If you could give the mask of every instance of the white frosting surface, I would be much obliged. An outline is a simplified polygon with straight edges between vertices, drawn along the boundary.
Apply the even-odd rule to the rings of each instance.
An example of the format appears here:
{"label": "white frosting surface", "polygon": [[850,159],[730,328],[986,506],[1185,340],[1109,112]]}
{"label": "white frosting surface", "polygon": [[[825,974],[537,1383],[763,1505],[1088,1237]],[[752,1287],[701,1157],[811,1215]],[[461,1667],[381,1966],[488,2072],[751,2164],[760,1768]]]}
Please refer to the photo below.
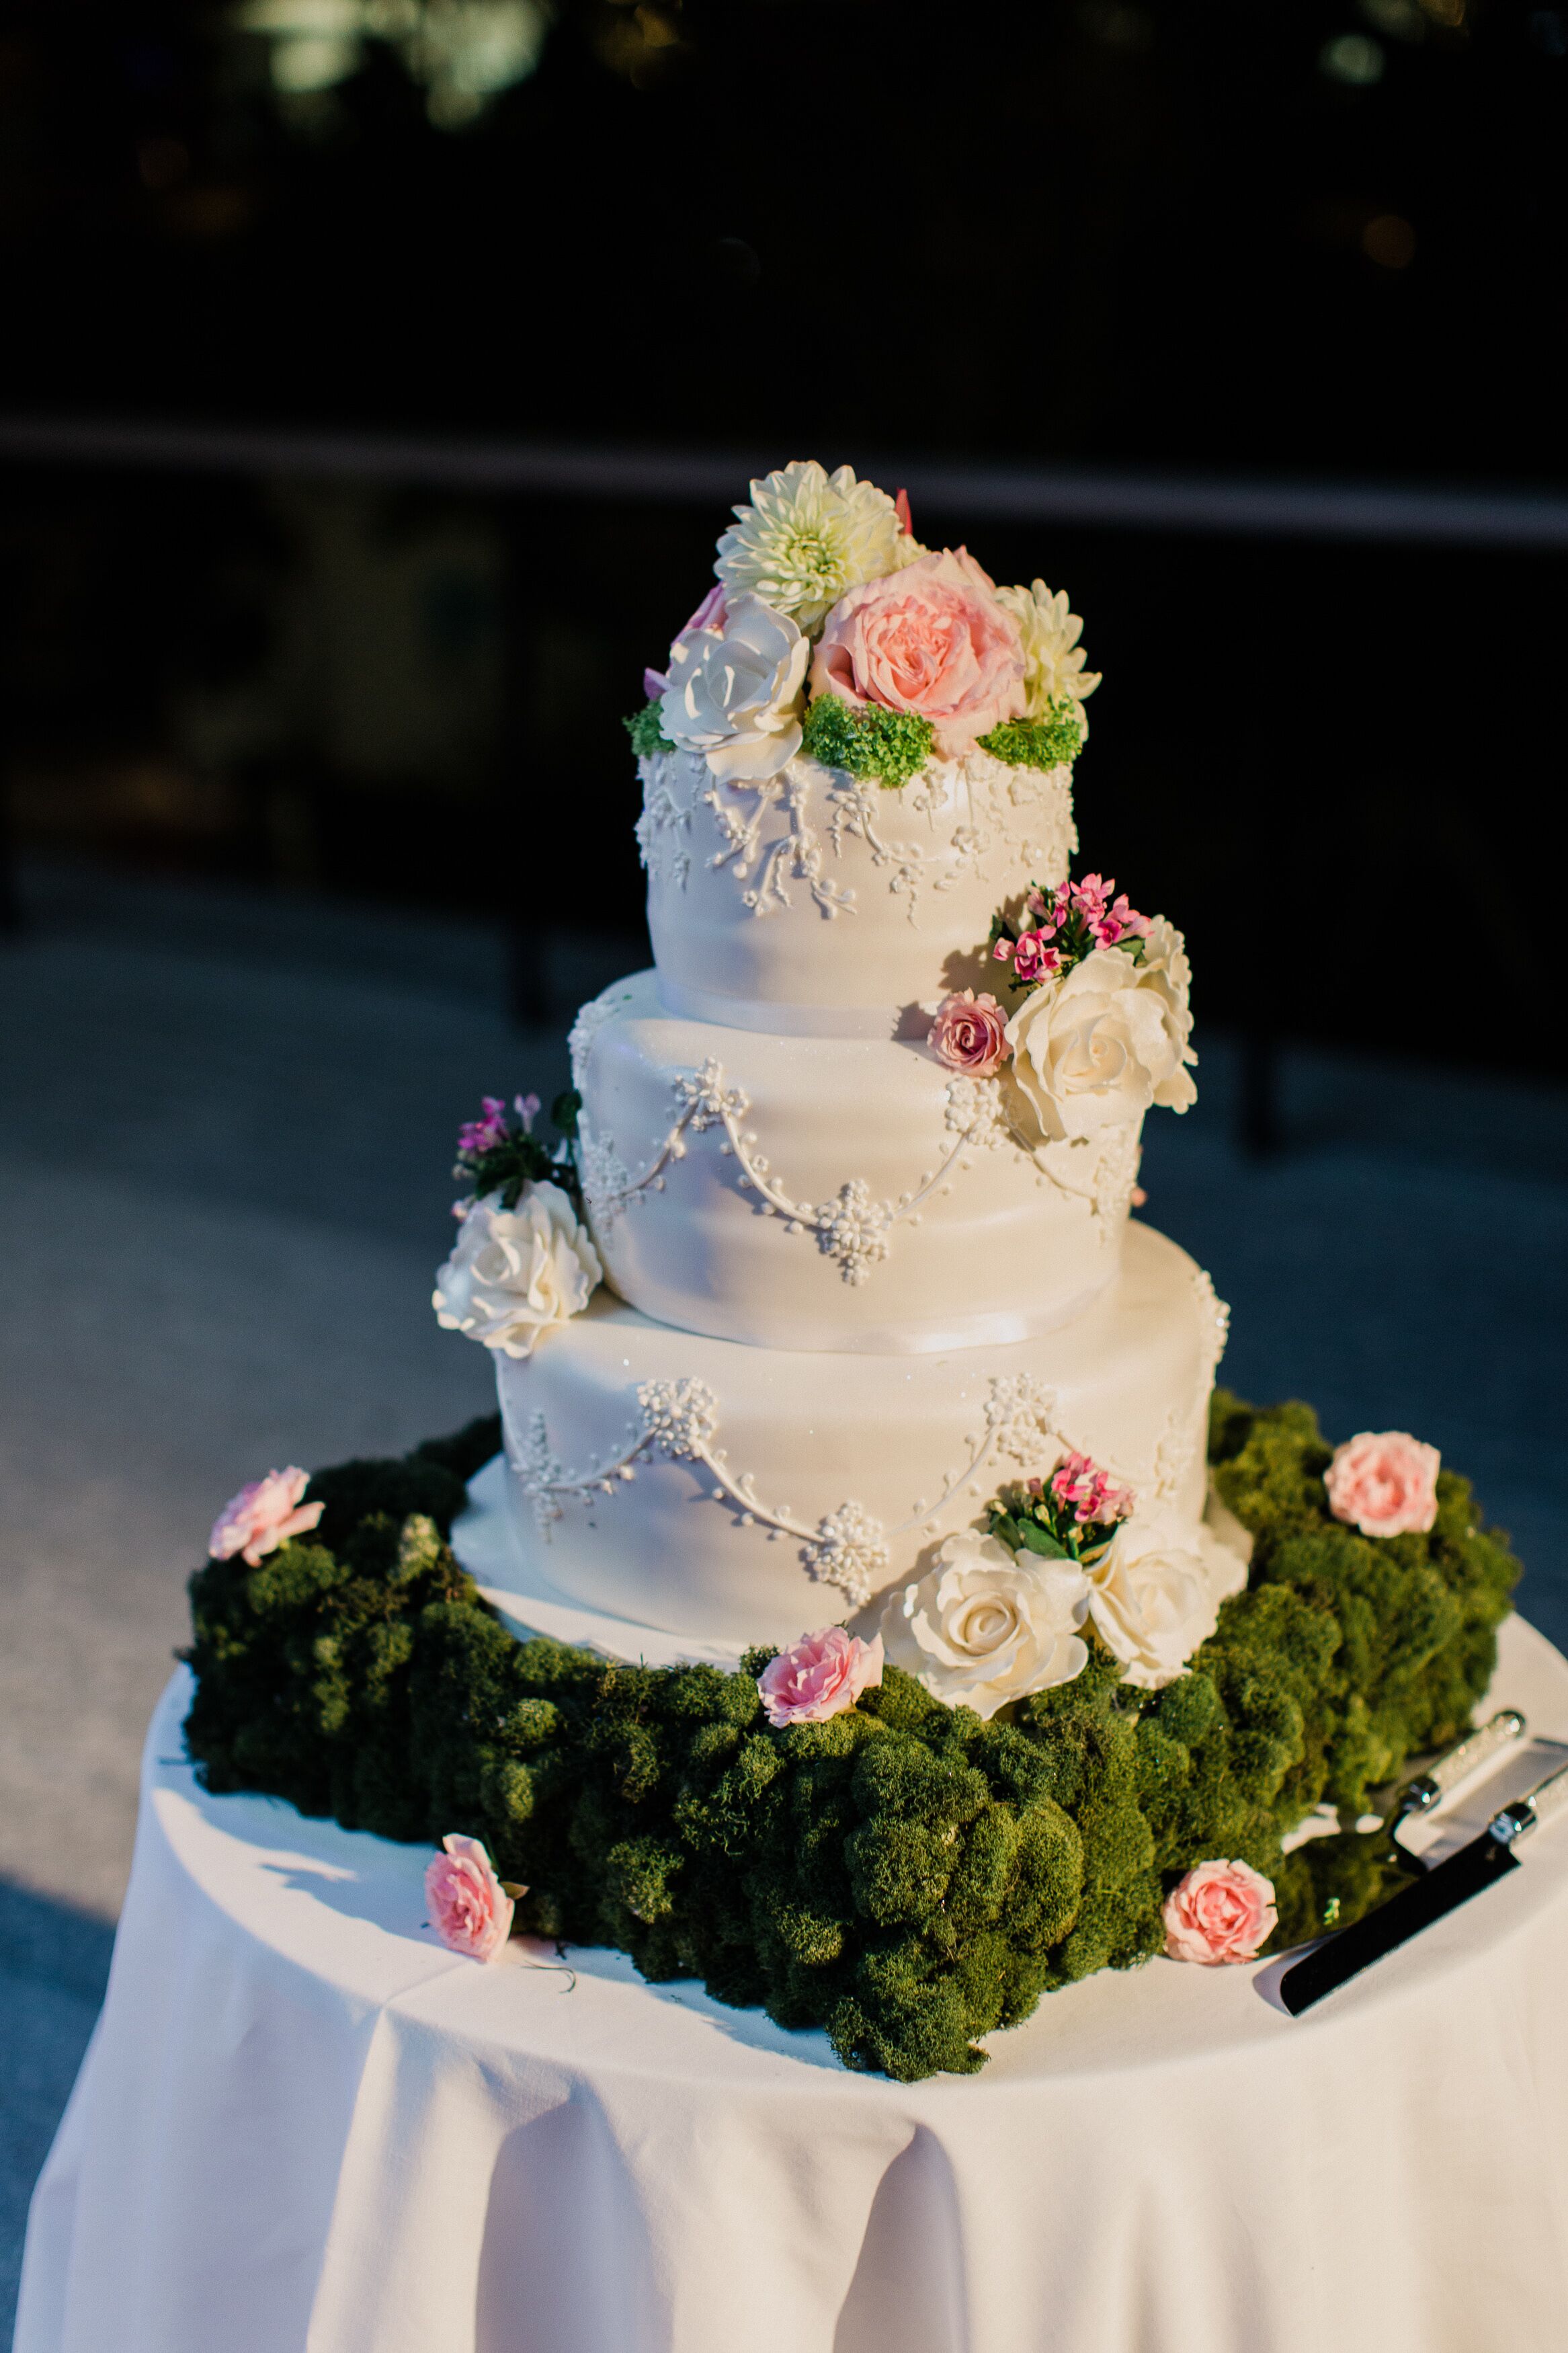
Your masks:
{"label": "white frosting surface", "polygon": [[1119,1280],[1087,1314],[1063,1330],[1035,1340],[919,1356],[816,1355],[749,1346],[668,1328],[602,1292],[589,1311],[522,1361],[497,1361],[513,1506],[525,1590],[700,1641],[782,1641],[848,1613],[886,1587],[916,1575],[942,1535],[979,1522],[984,1503],[1008,1479],[1046,1471],[1066,1447],[1081,1448],[1142,1495],[1197,1519],[1204,1506],[1205,1404],[1223,1337],[1223,1316],[1205,1275],[1171,1241],[1135,1222],[1128,1229]]}
{"label": "white frosting surface", "polygon": [[1064,877],[1075,841],[1069,771],[1020,769],[976,750],[959,761],[936,763],[897,791],[849,778],[801,755],[763,785],[718,784],[700,755],[672,751],[642,761],[645,803],[637,834],[648,876],[648,921],[667,1004],[741,1029],[890,1038],[900,1008],[973,980],[972,957],[987,938],[993,913],[1033,881],[1051,885]]}
{"label": "white frosting surface", "polygon": [[594,1237],[610,1279],[624,1298],[663,1324],[780,1349],[893,1354],[1014,1342],[1053,1331],[1083,1312],[1116,1275],[1142,1123],[1108,1129],[1091,1144],[1045,1144],[1024,1099],[1002,1082],[957,1078],[933,1058],[920,1035],[902,1039],[771,1036],[672,1018],[663,1011],[652,973],[616,985],[579,1019],[574,1071],[584,1099],[579,1157]]}

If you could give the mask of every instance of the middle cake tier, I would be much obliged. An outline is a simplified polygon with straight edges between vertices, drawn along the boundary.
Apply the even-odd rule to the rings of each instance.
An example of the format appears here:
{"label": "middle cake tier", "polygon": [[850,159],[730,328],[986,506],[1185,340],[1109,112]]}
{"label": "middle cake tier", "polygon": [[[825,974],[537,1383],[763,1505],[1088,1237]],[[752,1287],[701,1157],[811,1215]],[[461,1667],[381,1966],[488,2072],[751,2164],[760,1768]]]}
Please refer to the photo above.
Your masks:
{"label": "middle cake tier", "polygon": [[583,1099],[577,1152],[589,1221],[610,1282],[626,1300],[657,1320],[692,1332],[796,1352],[924,1353],[1042,1336],[1079,1317],[1115,1278],[1138,1161],[1141,1120],[1107,1126],[1090,1143],[1046,1142],[1011,1081],[960,1076],[938,1062],[922,1038],[876,1039],[776,1036],[674,1017],[662,1009],[651,971],[617,984],[582,1011],[573,1035],[574,1078]]}

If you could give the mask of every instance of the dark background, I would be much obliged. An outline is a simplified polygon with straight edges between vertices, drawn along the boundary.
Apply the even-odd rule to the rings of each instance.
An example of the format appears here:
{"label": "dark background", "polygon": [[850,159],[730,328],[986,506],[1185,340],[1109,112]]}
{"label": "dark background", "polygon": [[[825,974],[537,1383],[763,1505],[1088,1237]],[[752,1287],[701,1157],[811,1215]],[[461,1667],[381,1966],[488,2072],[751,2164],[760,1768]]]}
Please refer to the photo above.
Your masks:
{"label": "dark background", "polygon": [[[1568,1050],[1549,994],[1519,987],[1537,957],[1546,824],[1560,788],[1563,529],[1521,544],[1563,489],[1568,16],[1517,0],[1052,0],[1026,8],[850,0],[490,0],[463,21],[449,0],[256,0],[207,7],[47,4],[0,12],[0,265],[6,291],[0,417],[75,431],[51,448],[0,443],[5,768],[13,842],[28,850],[502,916],[515,932],[517,1002],[542,1010],[537,940],[588,923],[635,942],[641,894],[630,830],[637,790],[618,720],[707,576],[723,496],[668,497],[660,456],[734,451],[733,497],[752,470],[811,453],[896,481],[939,465],[1116,476],[1130,487],[1116,525],[916,506],[921,537],[971,543],[994,575],[1068,587],[1103,686],[1078,786],[1085,856],[1186,925],[1208,1019],[1279,1037],[1563,1073]],[[1171,480],[1512,492],[1511,521],[1476,532],[1404,522],[1373,537],[1159,522],[1154,492]],[[647,455],[611,495],[428,487],[431,467],[374,457],[378,436],[426,451],[633,449]],[[292,462],[289,435],[327,428],[373,447],[353,474]],[[201,434],[258,427],[262,454],[196,470]],[[105,451],[105,426],[173,428],[157,465]],[[599,811],[591,871],[575,871],[555,812]],[[486,855],[458,849],[479,811]]]}

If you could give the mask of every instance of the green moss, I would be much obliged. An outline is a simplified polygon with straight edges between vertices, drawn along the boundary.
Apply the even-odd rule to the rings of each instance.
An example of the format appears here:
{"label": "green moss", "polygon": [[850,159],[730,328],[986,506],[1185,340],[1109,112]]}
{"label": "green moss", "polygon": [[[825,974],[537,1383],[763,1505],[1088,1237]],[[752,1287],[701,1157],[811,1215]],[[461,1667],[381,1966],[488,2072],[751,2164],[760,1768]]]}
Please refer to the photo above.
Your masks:
{"label": "green moss", "polygon": [[933,730],[931,723],[916,714],[892,712],[873,705],[856,712],[838,696],[826,692],[816,697],[807,710],[803,733],[804,749],[821,764],[860,778],[877,780],[886,788],[900,787],[927,765],[932,754]]}
{"label": "green moss", "polygon": [[980,747],[1006,763],[1047,771],[1059,765],[1071,765],[1079,754],[1084,740],[1082,724],[1071,702],[1064,699],[1054,704],[1047,717],[1008,721],[977,739]]}
{"label": "green moss", "polygon": [[433,1842],[458,1828],[484,1839],[503,1877],[528,1884],[519,1925],[539,1935],[620,1946],[650,1979],[698,1976],[719,2000],[764,2007],[781,2025],[826,2030],[844,2063],[908,2080],[980,2066],[979,2037],[1029,2015],[1043,1992],[1105,1967],[1133,1967],[1161,1948],[1161,1901],[1175,1875],[1208,1856],[1240,1857],[1274,1880],[1283,1944],[1353,1917],[1390,1883],[1380,1841],[1331,1837],[1282,1857],[1280,1837],[1324,1799],[1354,1813],[1415,1755],[1452,1737],[1487,1686],[1517,1564],[1481,1523],[1467,1482],[1445,1472],[1431,1534],[1373,1543],[1330,1517],[1321,1481],[1331,1453],[1303,1405],[1258,1411],[1222,1393],[1215,1400],[1210,1453],[1221,1495],[1255,1536],[1252,1575],[1184,1675],[1157,1694],[1134,1691],[1097,1638],[1083,1674],[989,1721],[942,1705],[896,1667],[854,1710],[818,1725],[769,1728],[754,1684],[769,1651],[750,1652],[739,1672],[620,1666],[548,1641],[514,1641],[454,1560],[446,1540],[468,1478],[500,1441],[494,1419],[395,1461],[352,1462],[311,1481],[326,1509],[311,1539],[285,1546],[257,1567],[211,1561],[191,1580],[196,1690],[185,1737],[205,1785],[215,1791],[259,1789],[394,1839]]}
{"label": "green moss", "polygon": [[640,711],[625,718],[623,723],[631,740],[634,752],[638,758],[676,748],[662,730],[660,705],[658,701],[650,701]]}

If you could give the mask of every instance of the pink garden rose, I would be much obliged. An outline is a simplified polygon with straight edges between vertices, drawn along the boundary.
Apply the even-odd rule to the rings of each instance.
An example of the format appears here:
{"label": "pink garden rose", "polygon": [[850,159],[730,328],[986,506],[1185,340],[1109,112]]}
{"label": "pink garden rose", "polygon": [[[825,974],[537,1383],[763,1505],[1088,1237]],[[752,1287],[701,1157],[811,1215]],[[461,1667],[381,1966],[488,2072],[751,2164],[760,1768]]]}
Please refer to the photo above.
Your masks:
{"label": "pink garden rose", "polygon": [[1008,1017],[993,996],[967,989],[948,995],[940,1005],[928,1033],[928,1044],[938,1060],[951,1069],[976,1078],[993,1075],[1008,1057],[1005,1029]]}
{"label": "pink garden rose", "polygon": [[[720,580],[708,593],[671,645],[670,653],[673,659],[675,647],[685,643],[700,631],[709,628],[722,631],[726,611],[726,584]],[[648,701],[658,701],[668,689],[670,681],[668,671],[662,674],[650,667],[644,671],[644,691]]]}
{"label": "pink garden rose", "polygon": [[317,1526],[325,1506],[321,1501],[304,1506],[301,1502],[310,1477],[305,1470],[291,1466],[281,1471],[272,1470],[262,1479],[247,1485],[226,1503],[209,1536],[209,1554],[214,1559],[226,1560],[238,1554],[251,1567],[287,1541]]}
{"label": "pink garden rose", "polygon": [[821,1722],[853,1706],[865,1690],[881,1684],[884,1666],[883,1642],[879,1634],[868,1643],[835,1624],[807,1635],[772,1659],[758,1680],[757,1688],[770,1724],[777,1729],[795,1724]]}
{"label": "pink garden rose", "polygon": [[994,584],[964,549],[928,553],[896,574],[850,588],[829,613],[811,666],[810,687],[813,695],[831,691],[856,710],[870,704],[921,715],[932,723],[937,751],[952,758],[967,751],[976,738],[1025,708],[1025,659],[1017,623],[995,597]]}
{"label": "pink garden rose", "polygon": [[1360,1433],[1338,1448],[1324,1476],[1331,1511],[1337,1518],[1354,1525],[1365,1535],[1385,1537],[1406,1532],[1426,1532],[1433,1526],[1437,1511],[1436,1485],[1441,1457],[1438,1450],[1404,1432]]}
{"label": "pink garden rose", "polygon": [[1278,1924],[1272,1883],[1241,1861],[1206,1860],[1187,1873],[1167,1898],[1163,1908],[1167,1953],[1172,1958],[1211,1966],[1251,1961]]}
{"label": "pink garden rose", "polygon": [[443,1841],[444,1852],[433,1857],[425,1873],[425,1893],[432,1926],[448,1950],[484,1962],[494,1959],[510,1937],[515,1905],[496,1875],[483,1843],[462,1834],[447,1834]]}

